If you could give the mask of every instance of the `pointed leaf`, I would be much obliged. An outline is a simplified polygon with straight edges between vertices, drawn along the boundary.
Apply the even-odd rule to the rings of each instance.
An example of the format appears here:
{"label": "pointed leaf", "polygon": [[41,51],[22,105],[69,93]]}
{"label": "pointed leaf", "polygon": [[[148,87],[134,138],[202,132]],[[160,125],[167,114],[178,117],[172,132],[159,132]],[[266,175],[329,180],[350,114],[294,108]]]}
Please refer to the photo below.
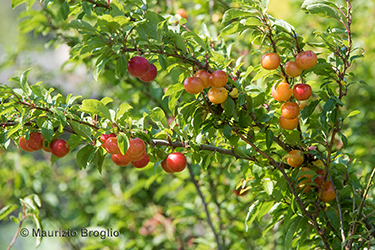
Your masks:
{"label": "pointed leaf", "polygon": [[266,132],[266,145],[268,149],[272,146],[273,141],[274,137],[274,135],[271,129],[268,129]]}
{"label": "pointed leaf", "polygon": [[116,119],[118,119],[122,117],[126,112],[133,108],[132,106],[127,103],[122,103],[124,104],[121,104],[116,114]]}
{"label": "pointed leaf", "polygon": [[87,99],[83,101],[82,106],[79,110],[88,113],[95,114],[106,118],[111,119],[111,116],[109,110],[101,101],[94,99]]}
{"label": "pointed leaf", "polygon": [[4,207],[0,210],[0,221],[15,210],[16,208],[17,210],[18,206],[14,204],[12,205],[8,205]]}
{"label": "pointed leaf", "polygon": [[167,123],[167,120],[164,112],[161,108],[157,107],[151,111],[150,117],[158,126],[162,127],[166,127]]}
{"label": "pointed leaf", "polygon": [[248,231],[249,227],[252,223],[256,217],[259,211],[260,206],[259,204],[259,200],[258,200],[254,202],[249,208],[245,222],[246,227],[246,231]]}
{"label": "pointed leaf", "polygon": [[45,120],[43,124],[42,125],[42,130],[41,132],[44,138],[48,141],[52,141],[53,136],[54,132],[54,130],[51,120]]}
{"label": "pointed leaf", "polygon": [[125,155],[126,152],[129,146],[129,140],[126,134],[124,133],[120,133],[117,135],[118,141],[118,146],[120,150],[121,154]]}
{"label": "pointed leaf", "polygon": [[11,6],[13,9],[19,5],[27,1],[25,0],[12,0],[11,2]]}

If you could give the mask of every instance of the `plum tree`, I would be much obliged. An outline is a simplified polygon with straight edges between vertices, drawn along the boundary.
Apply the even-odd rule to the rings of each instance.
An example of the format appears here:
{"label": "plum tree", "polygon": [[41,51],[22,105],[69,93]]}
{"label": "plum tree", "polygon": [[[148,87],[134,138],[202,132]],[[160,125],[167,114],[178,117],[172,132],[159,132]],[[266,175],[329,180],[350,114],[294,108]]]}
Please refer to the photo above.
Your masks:
{"label": "plum tree", "polygon": [[[83,186],[86,194],[73,205],[74,209],[66,209],[68,215],[46,208],[47,213],[38,213],[29,202],[53,206],[44,200],[49,197],[36,181],[17,190],[17,200],[21,206],[2,201],[6,208],[0,210],[0,218],[5,218],[19,207],[25,207],[18,218],[31,216],[38,222],[53,214],[66,218],[88,219],[90,226],[117,226],[129,242],[136,238],[139,249],[248,249],[275,248],[275,241],[287,250],[298,246],[302,249],[346,249],[359,248],[373,240],[374,203],[368,196],[375,174],[356,173],[360,162],[355,154],[366,150],[357,150],[351,136],[355,131],[347,125],[356,118],[355,103],[347,102],[353,86],[362,81],[356,77],[359,67],[353,67],[365,50],[353,47],[366,41],[353,42],[353,29],[357,21],[352,19],[353,7],[350,1],[302,1],[301,9],[308,14],[318,15],[315,25],[302,24],[291,17],[289,22],[270,15],[269,1],[259,1],[165,2],[127,0],[121,1],[38,1],[38,9],[33,7],[34,1],[12,0],[12,8],[25,3],[26,11],[20,15],[20,32],[44,36],[50,48],[69,47],[69,60],[63,65],[83,65],[94,75],[88,81],[96,81],[95,89],[88,95],[79,87],[66,96],[59,89],[34,80],[46,77],[38,71],[26,70],[0,86],[1,117],[0,148],[11,151],[14,147],[12,140],[17,141],[21,149],[32,152],[42,147],[53,154],[43,154],[43,158],[51,157],[48,163],[60,165],[34,176],[44,176],[52,171],[54,180],[79,168],[83,174],[67,185],[44,185],[60,192],[68,187],[67,195],[75,194],[77,187]],[[156,212],[161,229],[144,230],[144,217]],[[35,175],[26,173],[6,181],[0,179],[0,186],[6,188],[29,183],[18,179]],[[125,243],[119,238],[85,243],[103,249]],[[24,190],[37,191],[43,202],[35,198],[19,199]],[[109,213],[98,216],[94,202],[105,204]],[[187,19],[186,11],[173,11],[180,5],[191,7],[189,23],[177,16]],[[146,238],[166,233],[168,237],[153,241]],[[73,248],[85,248],[74,240],[67,239]],[[11,65],[18,56],[12,54],[4,60]],[[130,227],[123,227],[115,221],[131,221]],[[24,157],[41,159],[39,151]],[[11,171],[0,168],[0,175],[8,176]],[[96,168],[102,174],[94,177],[91,168]],[[74,159],[58,160],[69,153]],[[265,231],[261,241],[255,233]],[[241,223],[232,223],[233,213]],[[7,65],[0,59],[0,71]],[[68,214],[72,210],[85,212],[80,214]],[[61,69],[69,75],[70,66]],[[241,196],[240,190],[252,195]],[[13,162],[18,157],[6,156]],[[32,171],[21,166],[17,170]],[[143,228],[141,237],[136,228]],[[181,174],[159,175],[164,172]],[[194,224],[203,230],[193,230]],[[215,21],[208,14],[218,16]],[[273,235],[282,236],[276,241]],[[131,164],[140,171],[127,166]],[[272,229],[276,234],[267,234]]]}

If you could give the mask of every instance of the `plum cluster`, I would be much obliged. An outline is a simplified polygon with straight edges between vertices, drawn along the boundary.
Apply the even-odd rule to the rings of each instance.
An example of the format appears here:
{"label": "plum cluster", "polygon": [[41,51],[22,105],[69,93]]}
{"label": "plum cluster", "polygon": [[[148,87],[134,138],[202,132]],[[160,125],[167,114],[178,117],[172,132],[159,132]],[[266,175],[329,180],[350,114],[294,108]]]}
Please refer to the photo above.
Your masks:
{"label": "plum cluster", "polygon": [[206,71],[202,70],[198,70],[193,77],[189,77],[184,80],[184,87],[187,92],[191,94],[197,94],[202,92],[204,88],[209,88],[207,95],[208,99],[214,104],[220,104],[225,102],[228,96],[228,92],[224,87],[228,81],[228,77],[225,71],[219,70],[214,71],[212,74]]}
{"label": "plum cluster", "polygon": [[[304,108],[290,100],[292,94],[297,101],[303,101],[309,99],[312,93],[311,86],[303,83],[294,85],[292,89],[286,81],[284,81],[275,84],[272,88],[271,92],[274,99],[280,102],[285,102],[281,108],[281,115],[279,119],[279,123],[282,128],[288,130],[292,130],[296,128],[299,122],[298,117],[301,108]],[[303,51],[296,55],[295,61],[288,61],[285,65],[285,72],[291,77],[299,77],[303,70],[309,69],[315,66],[317,62],[317,55],[312,51]],[[275,70],[280,66],[281,60],[279,55],[275,52],[271,52],[263,55],[261,59],[261,64],[264,69],[269,70]]]}
{"label": "plum cluster", "polygon": [[31,132],[29,138],[30,139],[26,139],[24,135],[19,138],[19,145],[21,149],[27,152],[31,152],[36,151],[42,149],[47,152],[50,152],[57,157],[61,158],[68,154],[70,149],[68,144],[65,140],[57,138],[53,140],[49,145],[47,141],[45,142],[44,143],[45,139],[43,136],[40,132]]}

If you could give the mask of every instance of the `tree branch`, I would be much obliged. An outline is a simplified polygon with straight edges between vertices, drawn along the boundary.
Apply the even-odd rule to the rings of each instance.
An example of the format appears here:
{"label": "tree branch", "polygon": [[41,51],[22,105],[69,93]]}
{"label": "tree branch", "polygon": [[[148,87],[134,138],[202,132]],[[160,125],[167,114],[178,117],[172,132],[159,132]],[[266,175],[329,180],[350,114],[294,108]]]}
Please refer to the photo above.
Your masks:
{"label": "tree branch", "polygon": [[[225,149],[218,147],[210,145],[202,144],[200,144],[199,147],[200,150],[205,150],[214,152],[218,152],[218,153],[232,156],[236,157],[238,159],[242,159],[252,161],[257,161],[255,157],[249,157],[251,156],[246,157],[242,157],[236,154],[233,150]],[[155,146],[157,145],[162,146],[166,146],[175,148],[179,147],[190,148],[190,145],[179,141],[171,142],[164,140],[158,139],[154,139],[150,142]]]}
{"label": "tree branch", "polygon": [[221,244],[219,238],[219,237],[215,229],[211,219],[210,214],[208,210],[208,206],[197,182],[194,177],[194,173],[193,172],[190,164],[188,162],[187,167],[188,169],[190,174],[190,178],[194,185],[202,201],[206,215],[207,221],[214,235],[216,243],[217,243],[217,248],[218,250],[222,250],[224,249]]}
{"label": "tree branch", "polygon": [[23,204],[22,217],[22,219],[20,220],[18,228],[14,236],[7,249],[8,250],[10,250],[14,244],[20,232],[21,228],[22,225],[24,220],[26,219],[26,214],[25,216],[26,210],[26,206],[27,205]]}

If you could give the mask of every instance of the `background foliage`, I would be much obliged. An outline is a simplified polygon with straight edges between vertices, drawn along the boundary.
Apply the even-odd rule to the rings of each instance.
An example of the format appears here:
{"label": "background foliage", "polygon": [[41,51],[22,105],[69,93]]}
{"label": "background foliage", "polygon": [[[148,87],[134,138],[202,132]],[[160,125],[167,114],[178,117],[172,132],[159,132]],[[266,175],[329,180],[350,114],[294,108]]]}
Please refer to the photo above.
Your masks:
{"label": "background foliage", "polygon": [[[172,175],[164,173],[158,165],[169,148],[152,149],[153,160],[146,169],[139,170],[131,167],[116,167],[106,155],[100,174],[96,167],[76,160],[80,145],[67,156],[57,161],[43,152],[27,153],[21,151],[14,142],[7,141],[2,134],[1,141],[8,149],[0,154],[0,208],[16,205],[20,207],[9,214],[18,217],[22,210],[21,199],[31,206],[34,216],[24,221],[26,227],[36,227],[36,221],[41,221],[45,230],[89,227],[112,228],[121,231],[121,237],[102,240],[95,238],[73,238],[43,239],[39,248],[87,249],[217,249],[216,238],[210,227],[205,210],[206,205],[223,249],[275,249],[296,248],[300,249],[323,248],[322,242],[305,219],[297,222],[296,215],[302,215],[294,204],[293,197],[280,187],[282,176],[279,172],[261,166],[248,161],[207,151],[181,149],[188,156],[194,178],[188,170]],[[42,3],[28,1],[15,9],[4,14],[16,16],[19,12],[18,33],[8,32],[15,29],[14,22],[2,22],[1,33],[10,35],[1,37],[2,44],[0,64],[2,82],[12,88],[19,88],[19,83],[7,80],[13,76],[19,76],[28,68],[32,68],[29,74],[30,86],[42,80],[41,86],[48,89],[53,85],[52,100],[64,104],[66,95],[78,96],[76,104],[88,99],[112,98],[107,107],[115,111],[125,102],[134,107],[126,112],[126,116],[137,122],[148,114],[156,119],[145,119],[143,125],[155,138],[166,139],[160,128],[168,132],[166,118],[176,115],[172,99],[164,98],[164,88],[182,82],[192,70],[179,59],[165,58],[159,53],[148,56],[161,69],[156,80],[150,83],[144,83],[127,75],[125,67],[130,51],[123,54],[110,37],[112,25],[109,16],[105,16],[105,8],[96,8],[100,22],[97,27],[104,35],[102,40],[89,33],[92,28],[73,19],[80,15],[85,15],[86,21],[95,23],[94,8],[91,2],[71,1],[69,10],[66,1],[42,1]],[[215,52],[211,55],[213,67],[229,68],[235,75],[237,65],[243,74],[238,76],[240,86],[252,86],[257,91],[252,92],[255,107],[265,101],[276,109],[278,104],[270,100],[270,85],[265,72],[259,66],[260,57],[270,49],[256,40],[256,34],[242,31],[239,22],[223,22],[223,15],[230,7],[239,7],[242,1],[189,1],[148,1],[148,9],[165,16],[173,15],[178,8],[186,8],[189,16],[186,27],[194,33],[206,36],[202,41],[192,35],[188,37],[190,44],[185,45],[184,41],[165,30],[172,54],[174,45],[183,52],[187,47],[202,63],[210,45],[215,45]],[[366,185],[374,164],[373,154],[374,120],[373,102],[375,93],[373,88],[374,46],[374,2],[360,0],[353,3],[353,47],[363,47],[366,56],[355,61],[350,71],[356,74],[350,81],[364,81],[350,86],[345,100],[344,115],[357,110],[356,115],[347,119],[342,132],[349,141],[341,151],[344,155],[355,155],[355,162],[345,165],[359,202],[362,188]],[[319,58],[327,58],[330,53],[323,47],[318,47],[322,40],[314,35],[314,31],[326,32],[338,26],[337,21],[299,11],[303,1],[291,0],[279,2],[271,0],[268,12],[275,17],[286,21],[321,53]],[[148,49],[158,48],[162,29],[158,26],[158,34],[148,28],[154,27],[159,18],[147,12],[139,1],[125,1],[123,9],[135,18],[145,17],[149,20],[137,25],[137,43],[146,48],[147,41],[154,41]],[[177,131],[185,125],[196,137],[205,128],[209,137],[218,136],[216,143],[220,146],[238,145],[235,138],[218,132],[212,125],[205,127],[187,119],[188,115],[180,112]],[[7,246],[18,228],[8,216],[0,217],[0,246]],[[333,168],[340,195],[353,197],[352,191],[342,185],[343,173],[340,165]],[[310,73],[306,78],[317,94],[325,78]],[[328,206],[328,217],[334,228],[340,227],[334,204]],[[181,106],[192,101],[192,95],[176,91],[176,103]],[[14,249],[28,249],[31,239],[18,237]],[[275,151],[279,161],[285,152],[279,148],[268,149],[264,143],[263,148],[268,152]],[[249,191],[244,196],[237,196],[232,192],[241,185]],[[340,244],[332,232],[327,232],[335,249],[340,249]],[[368,215],[374,208],[370,198],[363,211]],[[254,151],[243,143],[244,156],[254,155]],[[66,55],[60,61],[50,60],[55,53]],[[56,126],[65,118],[57,116],[51,116]],[[352,200],[343,200],[342,207],[352,207]],[[44,15],[46,6],[55,18],[50,19]],[[111,129],[106,122],[99,134]],[[64,52],[67,48],[65,44],[71,47],[69,59]],[[27,127],[18,129],[16,134],[23,135]],[[133,121],[124,119],[121,125],[125,127]],[[343,141],[337,140],[334,147],[341,148]],[[104,44],[110,45],[113,51],[106,51]],[[93,53],[87,53],[95,47],[102,48]],[[278,76],[269,76],[269,81],[276,81]],[[260,134],[258,140],[266,142],[265,136]],[[118,53],[113,57],[109,56],[116,48]],[[304,201],[313,202],[313,194]],[[317,111],[311,120],[320,118]],[[281,129],[274,129],[274,134],[282,133]],[[345,222],[352,220],[347,212]],[[180,131],[182,139],[189,136]],[[288,143],[295,139],[291,133]],[[63,134],[64,138],[69,139],[69,134]],[[45,102],[36,96],[34,100]],[[116,16],[117,9],[110,13]],[[174,29],[183,29],[179,24]],[[368,195],[373,198],[373,189]],[[229,59],[236,59],[231,65]],[[141,131],[135,131],[147,138]],[[198,186],[202,196],[196,191]],[[197,144],[200,138],[194,138]],[[160,115],[161,110],[167,115]]]}

